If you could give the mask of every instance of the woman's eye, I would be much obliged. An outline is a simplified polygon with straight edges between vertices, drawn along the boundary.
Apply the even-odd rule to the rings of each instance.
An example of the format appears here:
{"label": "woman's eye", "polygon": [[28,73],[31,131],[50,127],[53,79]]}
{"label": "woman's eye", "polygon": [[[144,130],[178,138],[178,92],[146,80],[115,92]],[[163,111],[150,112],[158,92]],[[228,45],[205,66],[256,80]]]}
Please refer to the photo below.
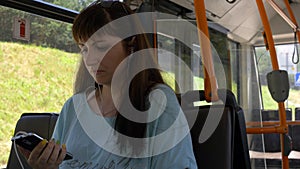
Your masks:
{"label": "woman's eye", "polygon": [[108,48],[108,46],[102,43],[96,43],[95,46],[96,49],[102,51],[106,51]]}

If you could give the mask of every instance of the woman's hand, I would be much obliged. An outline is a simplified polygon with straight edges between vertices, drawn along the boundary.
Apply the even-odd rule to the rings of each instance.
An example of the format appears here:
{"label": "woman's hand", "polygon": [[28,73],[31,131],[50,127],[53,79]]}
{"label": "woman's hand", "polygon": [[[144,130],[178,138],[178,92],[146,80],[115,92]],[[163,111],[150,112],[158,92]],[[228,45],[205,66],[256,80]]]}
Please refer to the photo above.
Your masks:
{"label": "woman's hand", "polygon": [[27,159],[28,163],[32,168],[37,169],[57,169],[59,165],[63,160],[66,154],[66,146],[64,145],[61,147],[59,143],[55,143],[55,139],[51,139],[48,143],[45,139],[42,141],[30,152],[18,146],[18,147],[20,151]]}

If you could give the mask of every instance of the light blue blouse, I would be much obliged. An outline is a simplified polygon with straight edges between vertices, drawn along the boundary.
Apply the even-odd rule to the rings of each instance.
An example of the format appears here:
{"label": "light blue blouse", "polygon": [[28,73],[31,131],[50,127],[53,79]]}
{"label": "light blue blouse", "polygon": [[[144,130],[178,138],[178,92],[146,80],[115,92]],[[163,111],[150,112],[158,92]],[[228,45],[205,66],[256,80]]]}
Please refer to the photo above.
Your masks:
{"label": "light blue blouse", "polygon": [[53,138],[60,141],[61,144],[66,144],[67,150],[73,155],[73,159],[64,161],[60,166],[60,169],[183,169],[187,168],[192,169],[196,169],[197,167],[192,147],[191,137],[190,137],[188,125],[179,105],[176,97],[172,89],[165,85],[156,85],[149,96],[150,107],[148,111],[147,138],[141,141],[144,146],[142,152],[138,155],[126,152],[120,149],[117,142],[118,133],[113,129],[116,117],[104,117],[97,115],[90,108],[87,102],[85,92],[77,94],[68,99],[62,109],[53,134]]}

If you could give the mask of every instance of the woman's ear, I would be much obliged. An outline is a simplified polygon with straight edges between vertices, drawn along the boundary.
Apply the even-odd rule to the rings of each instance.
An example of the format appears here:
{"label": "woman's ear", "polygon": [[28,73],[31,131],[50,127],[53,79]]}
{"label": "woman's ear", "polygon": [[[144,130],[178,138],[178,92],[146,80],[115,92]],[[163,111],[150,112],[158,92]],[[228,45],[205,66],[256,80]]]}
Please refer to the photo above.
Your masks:
{"label": "woman's ear", "polygon": [[135,46],[136,42],[136,37],[134,37],[136,36],[132,37],[130,41],[128,43],[129,48],[130,47]]}
{"label": "woman's ear", "polygon": [[134,51],[134,50],[136,43],[136,42],[135,38],[136,40],[135,36],[131,38],[131,40],[127,43],[128,47],[128,54],[132,54]]}

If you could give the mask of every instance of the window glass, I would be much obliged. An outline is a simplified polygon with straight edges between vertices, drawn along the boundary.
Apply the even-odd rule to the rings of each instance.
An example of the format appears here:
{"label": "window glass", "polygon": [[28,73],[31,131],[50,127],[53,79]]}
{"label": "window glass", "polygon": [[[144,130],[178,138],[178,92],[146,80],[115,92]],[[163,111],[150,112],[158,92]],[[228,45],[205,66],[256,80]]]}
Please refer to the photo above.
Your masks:
{"label": "window glass", "polygon": [[0,130],[0,167],[5,169],[7,162],[11,144],[10,140],[13,135],[16,123],[22,113],[29,112],[60,112],[64,102],[72,95],[73,89],[74,73],[77,67],[77,61],[79,57],[78,53],[79,49],[72,39],[71,25],[24,12],[0,6],[0,22],[1,26],[0,33],[0,69],[2,69],[0,74],[0,93],[1,97],[0,102],[0,119],[1,123]]}
{"label": "window glass", "polygon": [[[183,93],[189,90],[204,90],[204,75],[201,52],[201,47],[199,44],[198,34],[195,21],[190,21],[178,19],[163,19],[157,21],[158,41],[158,48],[160,49],[158,55],[158,61],[161,66],[165,66],[169,69],[168,73],[167,82],[172,82],[171,86],[178,92]],[[212,50],[212,58],[214,66],[215,75],[219,88],[228,88],[232,91],[231,66],[229,51],[232,49],[232,53],[237,52],[235,49],[228,45],[228,40],[226,34],[220,32],[209,27],[210,39],[210,43]],[[164,59],[172,56],[174,56],[170,59]],[[175,85],[175,78],[177,82],[177,86]],[[191,73],[193,77],[190,76]]]}
{"label": "window glass", "polygon": [[[292,44],[287,44],[283,45],[277,45],[275,46],[277,57],[279,68],[280,70],[284,70],[288,72],[289,83],[290,85],[289,96],[285,103],[286,108],[291,108],[289,109],[295,110],[296,107],[300,107],[300,100],[297,98],[300,94],[300,78],[299,80],[300,72],[300,68],[297,62],[299,60],[299,56],[297,48],[299,48],[299,46]],[[259,75],[261,84],[261,88],[263,101],[263,109],[278,109],[277,104],[272,98],[269,92],[267,85],[267,81],[266,77],[268,73],[272,71],[272,64],[270,56],[269,51],[266,51],[265,47],[256,47],[255,49],[257,58],[257,62],[259,71]],[[292,114],[293,119],[296,118]],[[294,111],[293,112],[294,115]]]}

